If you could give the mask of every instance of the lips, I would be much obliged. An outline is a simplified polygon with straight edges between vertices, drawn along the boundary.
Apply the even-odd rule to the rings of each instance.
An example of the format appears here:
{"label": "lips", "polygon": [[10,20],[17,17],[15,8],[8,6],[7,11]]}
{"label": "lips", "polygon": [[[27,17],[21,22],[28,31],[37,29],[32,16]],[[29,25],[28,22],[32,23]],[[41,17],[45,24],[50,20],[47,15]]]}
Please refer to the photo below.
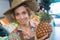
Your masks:
{"label": "lips", "polygon": [[25,24],[28,22],[28,19],[24,18],[26,19],[22,19],[21,21],[24,25]]}

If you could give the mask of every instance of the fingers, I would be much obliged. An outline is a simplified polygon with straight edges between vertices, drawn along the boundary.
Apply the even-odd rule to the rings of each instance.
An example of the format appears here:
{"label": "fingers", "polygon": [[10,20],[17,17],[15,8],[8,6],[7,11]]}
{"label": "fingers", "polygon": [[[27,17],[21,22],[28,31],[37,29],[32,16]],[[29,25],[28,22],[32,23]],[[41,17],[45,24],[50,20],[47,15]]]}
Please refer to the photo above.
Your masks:
{"label": "fingers", "polygon": [[50,40],[50,38],[45,39],[48,40]]}
{"label": "fingers", "polygon": [[39,40],[43,40],[48,37],[48,34],[46,35],[39,39]]}

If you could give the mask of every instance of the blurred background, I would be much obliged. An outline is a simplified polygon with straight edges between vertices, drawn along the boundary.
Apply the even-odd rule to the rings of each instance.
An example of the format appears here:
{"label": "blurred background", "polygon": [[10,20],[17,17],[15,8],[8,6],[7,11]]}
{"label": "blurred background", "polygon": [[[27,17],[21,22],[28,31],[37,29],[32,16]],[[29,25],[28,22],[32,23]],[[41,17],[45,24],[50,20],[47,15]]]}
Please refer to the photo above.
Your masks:
{"label": "blurred background", "polygon": [[[52,21],[53,29],[53,30],[50,40],[60,40],[60,0],[36,0],[37,2],[38,3],[39,3],[38,9],[40,6],[43,6],[46,12],[49,12],[47,13],[52,14],[53,20],[52,19],[53,23]],[[4,17],[3,13],[8,9],[10,8],[12,0],[0,0],[0,19]]]}

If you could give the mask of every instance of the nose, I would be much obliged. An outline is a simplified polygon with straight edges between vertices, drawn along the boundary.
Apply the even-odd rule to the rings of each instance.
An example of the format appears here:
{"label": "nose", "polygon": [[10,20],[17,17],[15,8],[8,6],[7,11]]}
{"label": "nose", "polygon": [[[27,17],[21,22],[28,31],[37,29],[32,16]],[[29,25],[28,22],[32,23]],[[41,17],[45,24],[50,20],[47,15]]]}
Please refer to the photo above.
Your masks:
{"label": "nose", "polygon": [[25,19],[26,17],[26,15],[21,15],[21,19]]}
{"label": "nose", "polygon": [[22,20],[23,18],[25,17],[21,15],[20,16]]}

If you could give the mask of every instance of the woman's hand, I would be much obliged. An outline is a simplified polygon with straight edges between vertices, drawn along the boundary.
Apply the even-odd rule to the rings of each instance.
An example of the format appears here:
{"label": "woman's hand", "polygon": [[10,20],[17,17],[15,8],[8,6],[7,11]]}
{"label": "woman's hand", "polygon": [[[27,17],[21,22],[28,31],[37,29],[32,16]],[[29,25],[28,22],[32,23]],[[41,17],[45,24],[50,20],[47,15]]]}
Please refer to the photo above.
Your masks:
{"label": "woman's hand", "polygon": [[[50,39],[46,37],[48,37],[48,35],[46,35],[37,40],[48,40]],[[46,38],[48,39],[45,39]]]}
{"label": "woman's hand", "polygon": [[46,40],[50,40],[50,38],[46,38],[48,39],[44,39]]}

